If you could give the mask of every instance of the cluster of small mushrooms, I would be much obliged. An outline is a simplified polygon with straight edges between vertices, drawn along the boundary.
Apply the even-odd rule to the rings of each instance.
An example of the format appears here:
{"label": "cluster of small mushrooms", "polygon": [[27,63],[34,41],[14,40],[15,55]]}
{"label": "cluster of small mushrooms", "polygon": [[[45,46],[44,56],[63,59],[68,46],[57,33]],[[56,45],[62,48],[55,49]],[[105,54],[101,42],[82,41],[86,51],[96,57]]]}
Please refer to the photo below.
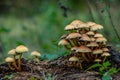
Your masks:
{"label": "cluster of small mushrooms", "polygon": [[[26,46],[22,45],[19,46],[18,46],[14,49],[10,49],[12,50],[8,51],[9,56],[10,54],[11,56],[6,58],[5,60],[8,64],[8,66],[10,70],[14,70],[21,71],[21,61],[22,55],[23,53],[27,53],[28,52],[28,48]],[[39,56],[41,56],[41,54],[39,52],[35,51],[34,50],[31,54],[31,55],[36,57],[35,58],[34,60],[38,62],[39,62]],[[13,68],[12,66],[13,64]]]}
{"label": "cluster of small mushrooms", "polygon": [[83,66],[82,65],[83,62],[88,62],[86,63],[95,62],[103,62],[105,61],[107,56],[110,56],[109,51],[106,46],[106,42],[107,40],[104,36],[97,31],[103,29],[103,28],[104,27],[99,24],[97,24],[93,22],[87,22],[85,23],[79,20],[75,20],[73,21],[63,29],[69,32],[69,34],[66,34],[62,36],[61,37],[59,42],[58,45],[61,45],[65,47],[67,49],[72,51],[70,52],[75,54],[74,55],[69,57],[68,61],[67,59],[68,64],[73,64],[75,66],[79,67],[81,70]]}

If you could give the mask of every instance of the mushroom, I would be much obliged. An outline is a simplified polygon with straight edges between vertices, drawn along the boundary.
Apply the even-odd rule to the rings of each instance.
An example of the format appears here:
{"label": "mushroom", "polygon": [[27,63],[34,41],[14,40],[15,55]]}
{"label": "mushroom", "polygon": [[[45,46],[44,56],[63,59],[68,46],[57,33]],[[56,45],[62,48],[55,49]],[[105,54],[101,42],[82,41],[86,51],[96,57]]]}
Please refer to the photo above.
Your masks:
{"label": "mushroom", "polygon": [[98,29],[99,29],[96,24],[92,26],[91,25],[90,30],[95,32],[96,34]]}
{"label": "mushroom", "polygon": [[95,57],[95,59],[97,59],[98,55],[99,54],[103,53],[103,50],[99,49],[95,49],[97,50],[93,50],[93,54],[97,55]]}
{"label": "mushroom", "polygon": [[17,53],[19,57],[18,58],[18,70],[21,71],[21,61],[22,53],[24,53],[28,52],[28,48],[23,45],[19,45],[21,46],[16,47],[16,53]]}
{"label": "mushroom", "polygon": [[15,58],[17,54],[16,55],[16,50],[15,49],[11,49],[8,53],[9,55],[13,55],[14,62],[13,63],[14,66],[17,70],[18,68],[16,62],[16,58]]}
{"label": "mushroom", "polygon": [[39,58],[41,55],[39,52],[35,51],[34,50],[31,54],[31,55],[36,57],[35,58],[34,60],[38,62],[40,61]]}
{"label": "mushroom", "polygon": [[75,20],[71,22],[71,26],[72,25],[76,27],[76,30],[80,24],[81,25],[83,22],[79,20]]}
{"label": "mushroom", "polygon": [[88,24],[86,25],[92,26],[96,24],[96,23],[90,21],[85,23]]}
{"label": "mushroom", "polygon": [[107,39],[103,37],[98,37],[96,40],[96,41],[101,47],[101,44],[107,41]]}
{"label": "mushroom", "polygon": [[106,52],[105,52],[100,56],[104,57],[103,62],[106,60],[106,57],[110,56],[110,53]]}
{"label": "mushroom", "polygon": [[[67,49],[69,49],[68,45],[70,45],[70,43],[65,39],[61,39],[58,43],[58,45],[62,45]],[[72,46],[72,45],[71,44],[71,46]]]}
{"label": "mushroom", "polygon": [[78,31],[80,32],[78,33],[85,34],[86,30],[85,32],[85,29],[90,27],[85,23],[83,23],[79,25],[78,28],[83,30],[82,31]]}
{"label": "mushroom", "polygon": [[96,38],[101,37],[103,37],[103,35],[99,33],[97,33],[93,36]]}
{"label": "mushroom", "polygon": [[86,52],[86,54],[92,52],[90,51],[92,50],[87,47],[83,45],[79,46],[81,47],[77,47],[79,48],[75,51],[81,54],[84,60],[89,62],[89,61],[85,54]]}
{"label": "mushroom", "polygon": [[63,29],[67,31],[73,32],[73,29],[74,31],[77,27],[71,24],[68,25]]}
{"label": "mushroom", "polygon": [[92,31],[90,31],[86,33],[87,35],[91,37],[94,36],[94,32]]}
{"label": "mushroom", "polygon": [[12,67],[11,64],[12,63],[14,62],[14,58],[8,57],[5,59],[5,62],[9,63],[8,64],[9,69],[11,70],[15,70],[16,69]]}
{"label": "mushroom", "polygon": [[96,59],[93,61],[98,63],[102,61],[101,59]]}
{"label": "mushroom", "polygon": [[110,50],[107,48],[103,48],[101,49],[105,52],[108,52]]}
{"label": "mushroom", "polygon": [[80,39],[82,45],[86,45],[90,40],[90,39],[86,34],[82,34],[81,38]]}
{"label": "mushroom", "polygon": [[79,48],[76,46],[75,46],[71,48],[71,51],[75,51]]}
{"label": "mushroom", "polygon": [[74,44],[74,45],[78,46],[79,45],[78,42],[79,37],[81,37],[81,34],[73,32],[74,33],[70,33],[66,38],[67,39],[73,40]]}

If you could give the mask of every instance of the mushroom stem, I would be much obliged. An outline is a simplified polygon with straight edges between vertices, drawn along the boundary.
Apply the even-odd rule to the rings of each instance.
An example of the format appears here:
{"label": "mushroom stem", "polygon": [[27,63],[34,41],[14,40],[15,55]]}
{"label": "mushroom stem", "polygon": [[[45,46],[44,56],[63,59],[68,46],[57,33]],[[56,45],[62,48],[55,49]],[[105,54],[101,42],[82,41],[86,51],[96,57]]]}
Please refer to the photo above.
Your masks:
{"label": "mushroom stem", "polygon": [[15,68],[11,67],[10,63],[8,63],[8,66],[10,70],[15,70]]}
{"label": "mushroom stem", "polygon": [[21,61],[22,53],[19,54],[18,63],[18,71],[21,71]]}
{"label": "mushroom stem", "polygon": [[14,66],[18,71],[18,67],[17,67],[15,55],[12,57],[14,57],[14,61],[13,64]]}
{"label": "mushroom stem", "polygon": [[82,55],[83,59],[89,62],[89,61],[83,52]]}
{"label": "mushroom stem", "polygon": [[103,60],[104,63],[106,59],[106,55]]}
{"label": "mushroom stem", "polygon": [[97,59],[98,55],[97,53],[95,56],[95,59]]}
{"label": "mushroom stem", "polygon": [[80,69],[82,69],[82,60],[80,63]]}

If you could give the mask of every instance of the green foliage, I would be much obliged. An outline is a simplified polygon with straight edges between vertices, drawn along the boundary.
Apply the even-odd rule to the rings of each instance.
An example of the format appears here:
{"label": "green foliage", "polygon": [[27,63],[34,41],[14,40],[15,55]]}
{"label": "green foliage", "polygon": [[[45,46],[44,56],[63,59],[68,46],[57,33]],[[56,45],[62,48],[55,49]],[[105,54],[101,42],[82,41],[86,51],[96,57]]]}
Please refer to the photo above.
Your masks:
{"label": "green foliage", "polygon": [[107,61],[108,62],[105,62],[101,64],[97,63],[93,65],[86,70],[89,70],[94,68],[98,68],[100,76],[101,74],[102,76],[102,80],[110,80],[111,79],[111,75],[112,75],[117,72],[120,71],[120,69],[117,69],[113,67],[109,67],[111,66],[111,63]]}
{"label": "green foliage", "polygon": [[31,80],[38,80],[36,78],[32,76],[30,79]]}
{"label": "green foliage", "polygon": [[3,80],[5,79],[6,80],[13,80],[14,76],[14,73],[10,75],[5,75],[3,78]]}

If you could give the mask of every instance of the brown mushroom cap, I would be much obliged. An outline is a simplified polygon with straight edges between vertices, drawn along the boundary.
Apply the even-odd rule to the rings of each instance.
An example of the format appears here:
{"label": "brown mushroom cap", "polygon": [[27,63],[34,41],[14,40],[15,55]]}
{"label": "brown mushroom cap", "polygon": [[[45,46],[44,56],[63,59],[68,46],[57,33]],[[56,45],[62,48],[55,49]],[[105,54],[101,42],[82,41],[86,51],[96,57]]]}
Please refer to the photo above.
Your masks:
{"label": "brown mushroom cap", "polygon": [[90,29],[91,31],[95,31],[99,29],[96,23],[95,25],[91,26]]}
{"label": "brown mushroom cap", "polygon": [[69,60],[69,61],[74,62],[79,61],[79,59],[77,57],[73,56],[74,57],[70,57]]}
{"label": "brown mushroom cap", "polygon": [[67,34],[65,34],[61,36],[60,39],[65,39],[67,36]]}
{"label": "brown mushroom cap", "polygon": [[7,53],[11,55],[16,55],[16,50],[15,49],[12,49]]}
{"label": "brown mushroom cap", "polygon": [[10,62],[14,62],[14,58],[8,57],[5,59],[5,62],[12,63]]}
{"label": "brown mushroom cap", "polygon": [[97,33],[93,36],[96,38],[99,37],[103,37],[103,35],[99,33]]}
{"label": "brown mushroom cap", "polygon": [[88,24],[90,26],[92,26],[96,24],[97,23],[91,22],[90,21],[85,23]]}
{"label": "brown mushroom cap", "polygon": [[82,34],[81,38],[80,39],[80,40],[85,41],[90,41],[90,39],[86,34]]}
{"label": "brown mushroom cap", "polygon": [[91,52],[91,49],[83,45],[82,45],[79,47],[78,48],[76,51],[76,52],[80,52],[84,53]]}
{"label": "brown mushroom cap", "polygon": [[110,53],[106,52],[105,52],[100,56],[110,56]]}
{"label": "brown mushroom cap", "polygon": [[28,48],[23,45],[19,45],[21,46],[16,47],[16,52],[19,53],[23,53],[28,52]]}
{"label": "brown mushroom cap", "polygon": [[103,26],[98,24],[97,25],[98,29],[103,29]]}
{"label": "brown mushroom cap", "polygon": [[106,42],[107,40],[107,39],[103,37],[100,37],[96,39],[96,42]]}
{"label": "brown mushroom cap", "polygon": [[89,47],[95,47],[100,46],[95,42],[91,42],[85,46]]}
{"label": "brown mushroom cap", "polygon": [[58,44],[59,45],[69,45],[69,42],[65,39],[61,39]]}
{"label": "brown mushroom cap", "polygon": [[35,51],[34,51],[30,54],[33,56],[41,56],[41,54],[39,52]]}
{"label": "brown mushroom cap", "polygon": [[92,36],[94,35],[94,32],[92,31],[90,31],[86,33],[87,35]]}
{"label": "brown mushroom cap", "polygon": [[79,20],[75,20],[71,22],[71,25],[75,26],[77,29],[79,24],[80,26],[83,22]]}
{"label": "brown mushroom cap", "polygon": [[103,48],[101,49],[105,52],[109,51],[109,49],[107,48]]}
{"label": "brown mushroom cap", "polygon": [[93,41],[91,42],[95,41],[95,38],[90,38],[90,41]]}
{"label": "brown mushroom cap", "polygon": [[66,39],[70,39],[77,38],[81,37],[81,34],[77,33],[73,32],[75,33],[70,33],[66,38]]}
{"label": "brown mushroom cap", "polygon": [[101,62],[103,60],[99,59],[95,59],[94,62]]}
{"label": "brown mushroom cap", "polygon": [[100,49],[95,49],[97,50],[93,50],[93,54],[100,54],[104,52]]}
{"label": "brown mushroom cap", "polygon": [[89,28],[89,26],[85,23],[83,23],[79,25],[78,28],[81,28],[79,29],[84,28]]}
{"label": "brown mushroom cap", "polygon": [[79,48],[76,46],[75,46],[71,48],[71,51],[75,51]]}
{"label": "brown mushroom cap", "polygon": [[76,26],[70,24],[68,25],[63,29],[66,30],[73,30],[77,28]]}

